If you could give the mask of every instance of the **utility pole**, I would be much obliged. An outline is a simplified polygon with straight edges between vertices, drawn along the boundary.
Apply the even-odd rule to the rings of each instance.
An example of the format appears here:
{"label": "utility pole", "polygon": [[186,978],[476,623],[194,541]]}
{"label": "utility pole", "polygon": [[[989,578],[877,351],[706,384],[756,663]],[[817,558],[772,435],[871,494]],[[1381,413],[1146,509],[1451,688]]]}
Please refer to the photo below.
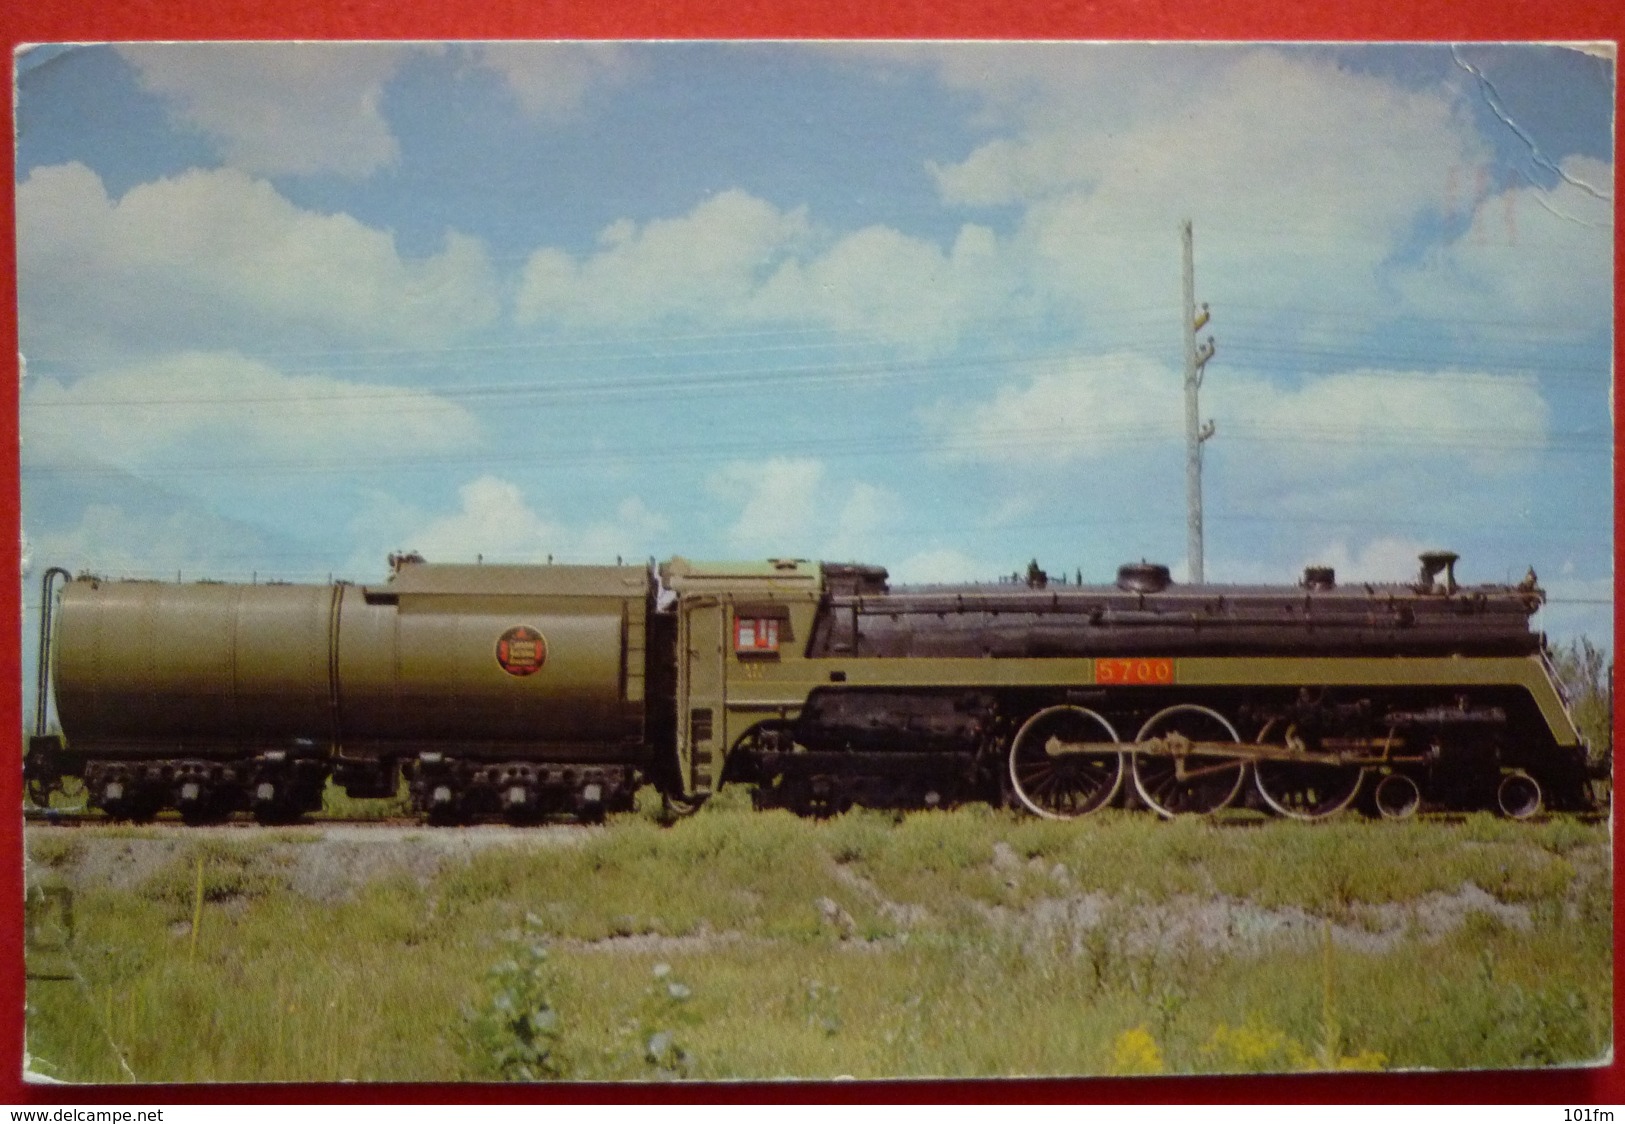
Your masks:
{"label": "utility pole", "polygon": [[1209,322],[1208,306],[1204,303],[1198,312],[1195,300],[1193,234],[1190,219],[1181,223],[1183,250],[1183,333],[1185,360],[1184,378],[1187,450],[1188,564],[1191,583],[1204,582],[1201,472],[1202,446],[1216,431],[1211,419],[1204,424],[1199,421],[1198,394],[1206,364],[1215,354],[1215,339],[1210,335],[1199,345],[1195,334]]}

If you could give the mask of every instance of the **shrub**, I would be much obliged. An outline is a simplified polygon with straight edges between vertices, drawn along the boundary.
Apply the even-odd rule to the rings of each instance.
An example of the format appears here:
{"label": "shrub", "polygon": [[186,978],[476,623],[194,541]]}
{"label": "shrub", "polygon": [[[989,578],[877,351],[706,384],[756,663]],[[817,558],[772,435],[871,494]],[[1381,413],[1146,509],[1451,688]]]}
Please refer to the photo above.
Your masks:
{"label": "shrub", "polygon": [[532,938],[519,941],[512,957],[497,964],[489,973],[486,996],[479,1006],[464,1011],[466,1031],[461,1044],[465,1061],[477,1075],[509,1081],[539,1081],[565,1077],[566,1067],[559,1051],[561,1031],[559,1015],[552,998],[557,986],[545,944]]}

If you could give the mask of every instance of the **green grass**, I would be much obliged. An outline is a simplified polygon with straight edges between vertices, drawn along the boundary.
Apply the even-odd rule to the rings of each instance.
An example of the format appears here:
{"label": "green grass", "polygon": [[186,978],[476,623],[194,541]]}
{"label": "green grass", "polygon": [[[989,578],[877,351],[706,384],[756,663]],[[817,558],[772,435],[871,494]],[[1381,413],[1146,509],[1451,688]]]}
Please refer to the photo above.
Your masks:
{"label": "green grass", "polygon": [[348,820],[360,820],[383,819],[411,815],[411,802],[407,781],[403,778],[399,781],[395,796],[383,798],[353,798],[341,787],[329,780],[324,787],[320,817]]}
{"label": "green grass", "polygon": [[[1610,1045],[1611,908],[1607,828],[1568,821],[1295,825],[1232,828],[1123,815],[1055,825],[982,808],[899,816],[864,811],[818,823],[723,802],[667,829],[636,813],[563,845],[522,842],[448,862],[429,880],[384,872],[347,900],[320,904],[293,892],[290,851],[312,836],[198,840],[129,893],[73,882],[85,846],[30,839],[31,860],[46,881],[74,886],[75,940],[68,950],[35,955],[73,978],[30,981],[27,1045],[41,1072],[73,1081],[486,1080],[517,1071],[498,1063],[517,1006],[546,1007],[548,1070],[579,1079],[955,1076],[1276,1070],[1340,1066],[1460,1068],[1572,1063],[1598,1058]],[[1215,899],[1262,918],[1307,920],[1306,940],[1257,954],[1240,941],[1214,948],[1169,919]],[[1474,885],[1496,901],[1433,936],[1422,925],[1361,946],[1377,909],[1459,894]],[[198,860],[204,865],[202,919],[193,952]]]}

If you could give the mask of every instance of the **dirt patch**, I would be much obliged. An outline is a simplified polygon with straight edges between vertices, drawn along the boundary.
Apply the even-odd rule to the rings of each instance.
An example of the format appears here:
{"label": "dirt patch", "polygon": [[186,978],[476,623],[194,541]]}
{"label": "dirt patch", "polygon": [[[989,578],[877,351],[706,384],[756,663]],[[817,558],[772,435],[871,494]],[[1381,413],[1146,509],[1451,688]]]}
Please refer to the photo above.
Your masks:
{"label": "dirt patch", "polygon": [[[889,898],[873,882],[846,866],[837,865],[833,869],[833,875],[838,882],[856,892],[873,904],[880,914],[893,924],[904,929],[917,927],[928,922],[932,914],[923,905],[900,903]],[[828,917],[830,910],[823,906],[822,899],[818,908]],[[849,929],[853,922],[849,915],[846,920]]]}
{"label": "dirt patch", "polygon": [[[1408,940],[1440,941],[1476,919],[1519,932],[1533,927],[1531,907],[1503,902],[1470,882],[1449,893],[1431,893],[1405,903],[1354,904],[1330,920],[1297,907],[1269,907],[1222,895],[1189,894],[1156,900],[1138,895],[1081,891],[1064,866],[1021,857],[1002,840],[993,847],[992,867],[1008,883],[1044,884],[1044,893],[1021,908],[974,902],[974,908],[996,933],[1082,952],[1106,940],[1123,952],[1161,954],[1191,949],[1247,957],[1318,947],[1329,929],[1335,946],[1360,952],[1383,953]],[[162,825],[139,828],[28,825],[28,881],[127,891],[140,887],[209,840],[239,843],[301,898],[326,904],[351,900],[369,884],[403,877],[425,887],[442,872],[492,848],[533,851],[582,846],[611,828],[559,824],[524,828],[493,825],[453,828],[339,825],[265,831],[241,826],[198,828]],[[852,913],[871,908],[896,931],[889,939],[907,941],[909,933],[942,922],[938,910],[894,900],[857,870],[838,864],[831,867],[833,879],[852,895],[845,907],[828,897],[808,903],[846,943],[867,944]],[[702,931],[683,937],[630,934],[581,945],[605,953],[666,954],[707,950],[748,939],[741,933]],[[1600,859],[1583,866],[1589,876],[1607,877],[1608,855],[1599,847]]]}
{"label": "dirt patch", "polygon": [[753,943],[753,938],[737,931],[715,932],[702,925],[696,932],[678,936],[670,936],[648,933],[615,936],[592,941],[570,940],[558,942],[560,947],[613,955],[673,955],[706,953]]}
{"label": "dirt patch", "polygon": [[134,890],[205,841],[239,843],[260,853],[285,876],[292,891],[315,902],[334,902],[349,899],[371,882],[403,876],[425,885],[444,867],[494,847],[534,850],[581,845],[603,828],[572,825],[551,825],[523,828],[494,825],[436,829],[345,824],[266,831],[245,826],[189,827],[159,825],[137,828],[122,827],[29,825],[25,831],[26,874],[30,882],[48,879],[84,889]]}
{"label": "dirt patch", "polygon": [[1236,956],[1262,956],[1276,951],[1311,949],[1325,940],[1327,928],[1336,947],[1371,953],[1386,952],[1407,939],[1438,941],[1463,927],[1474,914],[1487,915],[1508,928],[1527,931],[1534,923],[1528,907],[1503,903],[1475,885],[1465,884],[1453,894],[1431,893],[1411,902],[1354,906],[1346,920],[1333,921],[1296,907],[1270,908],[1230,897],[1183,895],[1158,901],[1095,892],[1040,900],[1019,911],[997,906],[980,907],[993,927],[1027,940],[1064,943],[1079,953],[1106,931],[1123,950],[1134,953],[1166,953],[1189,947]]}

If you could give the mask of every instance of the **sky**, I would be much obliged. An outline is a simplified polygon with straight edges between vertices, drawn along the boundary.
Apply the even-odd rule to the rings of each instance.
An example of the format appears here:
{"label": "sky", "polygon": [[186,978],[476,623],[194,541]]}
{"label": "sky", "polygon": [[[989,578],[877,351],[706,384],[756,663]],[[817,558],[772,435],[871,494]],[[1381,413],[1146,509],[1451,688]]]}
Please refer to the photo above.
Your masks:
{"label": "sky", "polygon": [[378,582],[390,550],[417,550],[433,561],[578,562],[795,557],[885,564],[896,582],[995,579],[1029,563],[1097,583],[1142,557],[1187,575],[1180,221],[1193,223],[1196,290],[1217,348],[1201,387],[1206,580],[1294,582],[1306,564],[1335,566],[1340,580],[1409,581],[1425,548],[1458,550],[1464,582],[1518,581],[1532,565],[1552,598],[1539,623],[1555,637],[1612,641],[1613,57],[1546,45],[1150,45],[999,43],[465,43],[40,46],[17,54],[17,207],[25,653],[37,626],[37,578],[50,565],[114,576]]}

